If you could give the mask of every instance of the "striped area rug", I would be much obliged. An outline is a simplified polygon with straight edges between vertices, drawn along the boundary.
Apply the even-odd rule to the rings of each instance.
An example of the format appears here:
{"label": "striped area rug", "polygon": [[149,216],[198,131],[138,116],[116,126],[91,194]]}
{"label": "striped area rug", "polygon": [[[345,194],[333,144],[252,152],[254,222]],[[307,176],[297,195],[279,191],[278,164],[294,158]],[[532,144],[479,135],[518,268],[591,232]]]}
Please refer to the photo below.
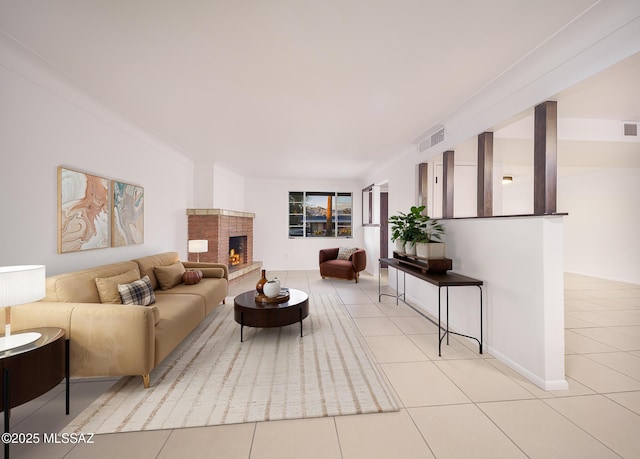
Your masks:
{"label": "striped area rug", "polygon": [[65,428],[63,432],[82,432],[105,433],[167,429],[275,420],[395,411],[399,409],[398,403],[336,295],[310,295],[310,314],[304,321],[304,337],[300,338],[299,324],[279,328],[263,329],[245,327],[245,341],[240,343],[240,326],[233,320],[233,304],[221,305],[151,373],[151,388],[144,390],[140,377],[124,377],[86,409]]}

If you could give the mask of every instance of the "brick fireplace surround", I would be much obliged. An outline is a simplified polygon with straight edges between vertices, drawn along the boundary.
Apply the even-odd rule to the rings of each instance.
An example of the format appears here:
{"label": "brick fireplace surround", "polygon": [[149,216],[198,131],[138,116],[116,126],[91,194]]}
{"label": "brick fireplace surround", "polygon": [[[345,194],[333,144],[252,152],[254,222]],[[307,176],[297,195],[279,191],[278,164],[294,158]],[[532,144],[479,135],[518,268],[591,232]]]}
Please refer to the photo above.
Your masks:
{"label": "brick fireplace surround", "polygon": [[[187,209],[188,223],[188,240],[195,240],[203,239],[208,241],[208,252],[200,254],[200,261],[220,263],[229,266],[229,237],[246,236],[245,258],[246,263],[230,268],[230,282],[261,268],[262,263],[253,261],[253,220],[256,214],[220,209]],[[198,255],[194,253],[188,256],[189,261],[196,261]]]}

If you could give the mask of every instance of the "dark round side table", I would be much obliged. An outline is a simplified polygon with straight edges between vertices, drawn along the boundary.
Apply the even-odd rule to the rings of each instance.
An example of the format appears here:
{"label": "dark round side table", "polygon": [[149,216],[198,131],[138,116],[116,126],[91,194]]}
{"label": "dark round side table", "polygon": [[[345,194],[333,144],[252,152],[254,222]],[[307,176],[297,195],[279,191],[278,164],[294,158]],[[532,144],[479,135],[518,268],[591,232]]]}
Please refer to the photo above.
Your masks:
{"label": "dark round side table", "polygon": [[[0,363],[2,370],[2,378],[0,378],[0,387],[2,394],[0,401],[0,409],[4,411],[4,433],[10,433],[10,410],[49,391],[66,378],[66,414],[69,415],[69,341],[65,339],[65,330],[51,327],[15,331],[12,336],[31,332],[40,333],[40,337],[27,344],[0,352]],[[5,458],[9,458],[9,443],[5,443]]]}
{"label": "dark round side table", "polygon": [[300,322],[300,336],[303,337],[303,319],[307,317],[309,313],[309,298],[307,293],[303,291],[295,289],[289,289],[289,297],[288,301],[280,303],[263,303],[256,300],[256,294],[255,290],[249,291],[236,296],[234,300],[234,320],[241,325],[241,343],[243,340],[243,330],[244,326],[263,328],[280,327]]}

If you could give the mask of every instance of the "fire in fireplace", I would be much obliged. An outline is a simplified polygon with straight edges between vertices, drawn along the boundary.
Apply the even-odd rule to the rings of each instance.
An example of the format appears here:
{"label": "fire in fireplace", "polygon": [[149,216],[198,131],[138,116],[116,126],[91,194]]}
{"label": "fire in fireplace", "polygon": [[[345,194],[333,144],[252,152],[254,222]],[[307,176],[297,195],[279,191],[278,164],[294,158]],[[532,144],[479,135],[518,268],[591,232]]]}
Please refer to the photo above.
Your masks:
{"label": "fire in fireplace", "polygon": [[229,251],[228,266],[231,267],[240,265],[246,263],[246,250],[247,236],[235,236],[229,238]]}

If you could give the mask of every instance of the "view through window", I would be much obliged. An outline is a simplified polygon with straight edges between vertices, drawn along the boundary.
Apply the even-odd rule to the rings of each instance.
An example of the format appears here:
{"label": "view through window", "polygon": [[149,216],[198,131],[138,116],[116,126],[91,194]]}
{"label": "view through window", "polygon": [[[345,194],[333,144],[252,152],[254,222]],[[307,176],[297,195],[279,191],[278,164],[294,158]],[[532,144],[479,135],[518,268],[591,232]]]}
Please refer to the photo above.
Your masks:
{"label": "view through window", "polygon": [[335,192],[289,192],[289,237],[293,238],[302,237],[352,237],[352,194]]}

